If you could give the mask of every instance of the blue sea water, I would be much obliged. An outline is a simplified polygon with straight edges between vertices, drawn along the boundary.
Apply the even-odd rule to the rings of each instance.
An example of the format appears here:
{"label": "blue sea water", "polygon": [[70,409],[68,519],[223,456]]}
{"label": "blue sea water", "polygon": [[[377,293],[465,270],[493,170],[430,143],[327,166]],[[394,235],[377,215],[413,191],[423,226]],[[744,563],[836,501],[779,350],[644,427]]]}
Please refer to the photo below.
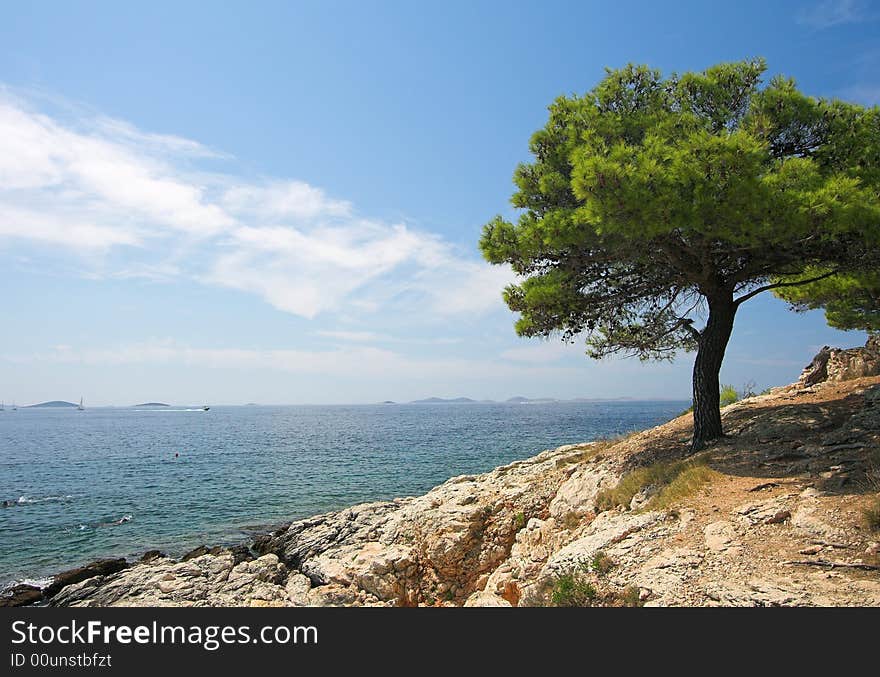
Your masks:
{"label": "blue sea water", "polygon": [[153,547],[175,555],[201,544],[226,544],[246,541],[253,532],[286,521],[363,502],[423,493],[454,475],[482,472],[554,447],[657,425],[678,414],[688,403],[616,401],[519,404],[433,404],[345,406],[213,407],[207,412],[196,409],[93,408],[82,412],[69,409],[23,409],[0,412],[0,500],[15,501],[13,506],[0,509],[0,584],[37,579],[102,556],[136,556]]}

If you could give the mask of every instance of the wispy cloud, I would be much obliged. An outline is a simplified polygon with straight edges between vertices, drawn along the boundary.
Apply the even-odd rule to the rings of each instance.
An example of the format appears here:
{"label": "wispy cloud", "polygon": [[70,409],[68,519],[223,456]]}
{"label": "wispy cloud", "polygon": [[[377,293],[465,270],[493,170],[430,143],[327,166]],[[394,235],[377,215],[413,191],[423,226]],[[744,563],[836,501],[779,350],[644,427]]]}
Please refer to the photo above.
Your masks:
{"label": "wispy cloud", "polygon": [[415,345],[455,345],[463,342],[463,338],[445,337],[403,337],[369,331],[335,330],[320,330],[313,332],[314,336],[333,339],[340,341],[360,343],[385,343]]}
{"label": "wispy cloud", "polygon": [[[304,181],[274,177],[245,178],[235,173],[232,158],[189,139],[143,131],[130,124],[68,106],[46,106],[44,102],[0,88],[0,247],[50,248],[84,258],[92,276],[196,279],[204,284],[250,292],[282,311],[307,318],[343,310],[369,312],[404,306],[413,313],[432,314],[481,313],[500,304],[500,290],[512,277],[508,270],[491,267],[435,234],[360,216],[351,202],[331,196]],[[199,168],[202,161],[223,162],[226,172]]]}
{"label": "wispy cloud", "polygon": [[313,333],[318,336],[352,342],[373,342],[387,340],[387,336],[373,332],[367,331],[322,330]]}
{"label": "wispy cloud", "polygon": [[292,349],[215,348],[190,346],[171,339],[164,339],[97,349],[78,349],[65,344],[55,346],[47,352],[1,356],[0,361],[16,364],[72,364],[106,367],[126,365],[173,365],[219,369],[267,370],[323,376],[387,377],[391,373],[397,378],[428,381],[435,377],[473,379],[482,377],[487,379],[512,374],[565,374],[565,369],[533,365],[515,365],[477,359],[451,357],[443,358],[412,356],[389,349],[358,345],[309,350]]}
{"label": "wispy cloud", "polygon": [[584,357],[584,346],[580,344],[570,344],[557,341],[542,341],[504,351],[500,354],[502,359],[514,362],[540,364],[546,364],[556,362],[566,357],[577,356]]}
{"label": "wispy cloud", "polygon": [[814,3],[801,9],[796,16],[797,23],[819,30],[831,28],[840,25],[864,21],[870,18],[868,3],[863,0],[823,0],[822,2]]}

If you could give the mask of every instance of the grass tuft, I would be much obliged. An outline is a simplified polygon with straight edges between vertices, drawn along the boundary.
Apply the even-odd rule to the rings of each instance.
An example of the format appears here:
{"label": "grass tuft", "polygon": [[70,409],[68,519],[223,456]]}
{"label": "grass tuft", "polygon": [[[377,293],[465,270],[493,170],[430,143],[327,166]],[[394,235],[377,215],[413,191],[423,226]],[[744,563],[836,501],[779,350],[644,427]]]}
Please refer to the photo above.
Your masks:
{"label": "grass tuft", "polygon": [[581,524],[583,519],[583,515],[576,511],[569,511],[563,516],[562,523],[567,530],[572,531],[578,528]]}
{"label": "grass tuft", "polygon": [[636,432],[629,432],[598,438],[584,447],[576,453],[556,460],[555,464],[557,468],[593,461],[598,461],[604,459],[602,452],[628,439],[633,436]]}
{"label": "grass tuft", "polygon": [[602,551],[597,551],[594,555],[591,562],[592,570],[600,576],[606,575],[613,569],[616,564],[614,560]]}
{"label": "grass tuft", "polygon": [[862,516],[865,527],[870,531],[876,533],[880,533],[880,494],[876,494],[869,502],[868,505],[862,508]]}
{"label": "grass tuft", "polygon": [[618,598],[620,601],[620,605],[626,607],[639,607],[644,606],[644,601],[641,600],[640,591],[638,587],[634,586],[627,586],[622,592],[618,594]]}
{"label": "grass tuft", "polygon": [[646,507],[650,509],[664,509],[692,495],[706,484],[719,476],[718,472],[713,470],[704,463],[685,468],[667,485],[649,501]]}
{"label": "grass tuft", "polygon": [[646,505],[645,509],[664,508],[692,494],[719,474],[707,466],[708,459],[706,454],[689,459],[667,462],[658,462],[652,465],[636,469],[623,477],[615,487],[599,492],[596,499],[596,505],[599,510],[607,510],[619,507],[628,508],[634,496],[647,487],[659,487],[659,490]]}

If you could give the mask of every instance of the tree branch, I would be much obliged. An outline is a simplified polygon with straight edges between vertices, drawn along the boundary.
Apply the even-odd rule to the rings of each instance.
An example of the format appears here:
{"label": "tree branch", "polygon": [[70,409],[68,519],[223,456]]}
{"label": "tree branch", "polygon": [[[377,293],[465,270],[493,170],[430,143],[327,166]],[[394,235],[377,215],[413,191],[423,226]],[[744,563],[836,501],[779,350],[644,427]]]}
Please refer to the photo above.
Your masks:
{"label": "tree branch", "polygon": [[694,340],[699,341],[701,337],[701,333],[693,327],[693,320],[686,318],[681,318],[680,324],[693,336]]}
{"label": "tree branch", "polygon": [[797,286],[819,281],[835,275],[838,271],[835,270],[825,274],[811,278],[794,282],[783,282],[765,285],[758,288],[742,296],[734,301],[734,306],[737,307],[746,301],[763,292],[777,288]]}

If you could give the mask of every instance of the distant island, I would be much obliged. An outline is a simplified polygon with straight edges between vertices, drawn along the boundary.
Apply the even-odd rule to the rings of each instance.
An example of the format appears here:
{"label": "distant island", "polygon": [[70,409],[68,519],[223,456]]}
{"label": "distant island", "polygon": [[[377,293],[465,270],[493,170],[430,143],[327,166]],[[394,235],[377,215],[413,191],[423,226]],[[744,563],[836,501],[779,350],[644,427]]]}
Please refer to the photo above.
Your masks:
{"label": "distant island", "polygon": [[77,404],[65,401],[49,401],[37,404],[29,405],[22,408],[76,408]]}
{"label": "distant island", "polygon": [[447,399],[435,397],[431,397],[429,398],[417,400],[410,402],[412,404],[425,404],[448,403],[473,403],[477,401],[466,397],[460,397],[452,399]]}
{"label": "distant island", "polygon": [[133,405],[131,406],[138,407],[167,407],[172,406],[166,403],[154,402],[147,402],[149,403],[144,403]]}

